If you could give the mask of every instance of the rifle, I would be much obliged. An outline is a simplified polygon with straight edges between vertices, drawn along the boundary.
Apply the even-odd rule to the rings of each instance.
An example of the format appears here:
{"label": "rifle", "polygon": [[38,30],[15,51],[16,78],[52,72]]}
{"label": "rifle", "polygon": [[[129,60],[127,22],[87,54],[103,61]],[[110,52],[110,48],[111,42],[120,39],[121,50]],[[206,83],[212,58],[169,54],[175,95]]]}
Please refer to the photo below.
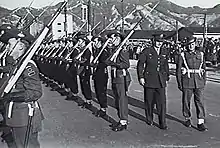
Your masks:
{"label": "rifle", "polygon": [[93,65],[97,64],[99,58],[102,53],[108,44],[110,40],[110,37],[104,44],[102,47],[102,48],[96,57],[92,62],[92,64],[95,64]]}
{"label": "rifle", "polygon": [[35,41],[30,47],[28,50],[19,62],[17,66],[12,72],[12,73],[4,83],[1,87],[0,92],[1,93],[0,95],[3,96],[5,92],[6,93],[9,93],[12,88],[17,81],[18,79],[21,75],[29,62],[44,39],[49,31],[49,29],[54,21],[66,5],[67,3],[65,0],[58,9],[57,11],[53,16],[49,23],[45,27],[41,33]]}
{"label": "rifle", "polygon": [[37,19],[41,17],[46,11],[54,2],[54,0],[51,4],[50,2],[50,5],[45,8],[39,15],[34,17],[24,28],[24,30],[26,30],[35,22],[33,21],[37,21]]}
{"label": "rifle", "polygon": [[49,57],[53,52],[56,48],[57,47],[51,47],[53,48],[49,51],[51,52],[48,52],[45,56],[45,57]]}
{"label": "rifle", "polygon": [[117,58],[120,52],[123,48],[122,48],[129,38],[131,37],[135,30],[134,30],[140,22],[146,18],[155,8],[159,5],[160,1],[156,3],[156,4],[150,11],[146,16],[142,17],[141,18],[134,26],[127,36],[126,37],[117,48],[115,51],[107,60],[108,62],[108,60],[112,62],[116,62],[116,58]]}
{"label": "rifle", "polygon": [[[82,31],[81,30],[86,24],[86,22],[84,22],[77,32],[76,31],[72,38],[73,38],[80,32],[78,31]],[[69,44],[69,42],[59,54],[58,57],[62,57],[61,56],[66,49]],[[60,47],[55,54],[53,54],[53,58],[56,54],[57,52],[58,54],[58,50],[60,50]],[[75,48],[74,49],[78,46],[74,46]],[[78,45],[78,44],[77,43],[77,45]]]}
{"label": "rifle", "polygon": [[104,32],[106,30],[117,20],[115,19],[110,23],[100,32],[99,32],[97,36]]}
{"label": "rifle", "polygon": [[[29,11],[23,18],[21,17],[18,22],[17,21],[16,27],[20,27],[19,26],[22,22],[23,21],[25,20],[29,13]],[[35,0],[32,0],[28,7],[28,9],[29,9],[34,1]],[[22,23],[22,25],[23,25],[23,24]]]}
{"label": "rifle", "polygon": [[[79,60],[80,58],[89,47],[90,46],[91,46],[92,41],[90,41],[88,45],[84,48],[84,50],[75,57],[75,60]],[[90,32],[91,32],[101,23],[99,22],[98,24],[94,26]],[[73,52],[75,48],[71,51]],[[87,32],[86,36],[88,34]],[[70,55],[71,55],[71,54],[70,53]]]}

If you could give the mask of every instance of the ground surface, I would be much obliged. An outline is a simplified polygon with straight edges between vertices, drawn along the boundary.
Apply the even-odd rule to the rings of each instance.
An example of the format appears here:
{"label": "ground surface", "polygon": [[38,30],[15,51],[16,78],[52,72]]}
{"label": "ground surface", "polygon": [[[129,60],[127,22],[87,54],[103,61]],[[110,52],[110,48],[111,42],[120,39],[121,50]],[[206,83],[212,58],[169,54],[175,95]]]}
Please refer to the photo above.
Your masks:
{"label": "ground surface", "polygon": [[[129,95],[129,123],[128,130],[120,132],[113,132],[109,127],[110,123],[118,120],[114,106],[114,99],[109,85],[108,96],[108,104],[109,102],[108,115],[106,118],[97,118],[92,114],[99,108],[94,93],[94,100],[93,104],[94,106],[91,110],[83,109],[78,106],[78,103],[84,99],[80,92],[79,101],[69,101],[65,100],[65,96],[61,96],[58,92],[49,90],[51,88],[43,86],[44,95],[40,100],[45,117],[43,124],[43,130],[40,134],[40,142],[42,148],[166,148],[184,147],[215,148],[220,148],[220,98],[220,83],[208,81],[205,90],[205,100],[207,116],[206,123],[209,129],[207,132],[199,132],[196,128],[196,120],[194,103],[192,104],[193,120],[194,128],[187,128],[182,123],[183,118],[181,111],[181,94],[177,87],[175,76],[171,76],[167,91],[167,122],[169,129],[166,131],[161,130],[157,127],[151,127],[145,124],[145,119],[143,105],[143,88],[138,83],[134,64],[130,70],[133,80],[130,87],[128,95]],[[220,79],[218,71],[209,70],[208,76]],[[0,143],[0,148],[8,147],[4,143]],[[157,117],[155,114],[155,123],[157,123]]]}

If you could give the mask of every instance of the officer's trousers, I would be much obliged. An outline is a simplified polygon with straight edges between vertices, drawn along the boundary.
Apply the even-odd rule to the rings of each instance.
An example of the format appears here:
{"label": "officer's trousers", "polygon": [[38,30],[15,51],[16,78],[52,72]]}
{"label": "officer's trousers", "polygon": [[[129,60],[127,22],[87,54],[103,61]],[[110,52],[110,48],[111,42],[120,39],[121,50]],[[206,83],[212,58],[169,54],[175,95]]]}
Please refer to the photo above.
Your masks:
{"label": "officer's trousers", "polygon": [[[26,131],[27,127],[26,126],[24,127],[20,127],[12,128],[12,132],[15,144],[17,147],[18,148],[24,148],[24,143]],[[32,133],[31,131],[29,138],[28,144],[28,148],[40,148],[40,144],[38,140],[38,132]]]}
{"label": "officer's trousers", "polygon": [[166,99],[165,88],[152,88],[144,87],[144,96],[145,108],[145,112],[147,120],[147,122],[152,123],[153,123],[153,113],[154,105],[156,102],[157,113],[158,111],[159,125],[162,126],[166,126],[166,122],[165,118],[166,112]]}
{"label": "officer's trousers", "polygon": [[99,104],[101,108],[107,108],[107,88],[108,78],[108,74],[103,73],[102,75],[104,76],[101,76],[97,74],[94,78],[94,85],[96,96],[98,100]]}
{"label": "officer's trousers", "polygon": [[130,83],[130,80],[129,82],[119,83],[112,83],[112,88],[115,98],[115,104],[116,108],[118,111],[118,115],[121,121],[122,120],[128,120],[128,98],[126,92],[129,89],[127,89]]}
{"label": "officer's trousers", "polygon": [[204,101],[203,94],[204,88],[183,88],[182,95],[182,108],[183,116],[186,118],[190,118],[191,116],[190,106],[191,102],[192,95],[194,94],[194,101],[196,109],[197,118],[200,119],[204,119],[205,117]]}

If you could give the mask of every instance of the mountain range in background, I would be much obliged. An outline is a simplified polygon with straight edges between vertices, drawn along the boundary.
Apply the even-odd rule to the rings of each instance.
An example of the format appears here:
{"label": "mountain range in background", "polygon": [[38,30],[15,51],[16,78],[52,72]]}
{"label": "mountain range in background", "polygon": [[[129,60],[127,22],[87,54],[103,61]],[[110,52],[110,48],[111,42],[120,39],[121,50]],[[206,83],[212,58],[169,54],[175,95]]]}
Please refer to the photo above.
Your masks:
{"label": "mountain range in background", "polygon": [[[161,0],[160,4],[156,8],[150,15],[149,12],[151,9],[158,1],[154,0],[123,0],[123,4],[120,0],[91,0],[91,13],[90,21],[93,26],[101,21],[102,24],[101,27],[105,27],[107,25],[113,20],[115,20],[113,27],[121,27],[121,19],[123,15],[124,21],[124,29],[128,30],[132,28],[141,17],[148,15],[140,24],[136,29],[143,30],[155,30],[153,29],[162,30],[172,30],[176,29],[176,21],[178,21],[178,28],[186,26],[186,27],[193,26],[193,27],[200,26],[200,27],[204,25],[204,14],[206,14],[206,19],[208,27],[220,27],[220,3],[212,8],[201,8],[197,6],[190,7],[184,8],[186,7],[179,6],[167,0]],[[40,9],[24,7],[17,9],[13,10],[9,10],[0,6],[0,24],[7,23],[11,23],[16,24],[20,17],[24,17],[27,13],[29,11],[35,16],[39,15],[44,9],[48,9],[38,20],[44,23],[47,18],[51,17],[60,5],[62,3],[58,3],[58,4],[51,6],[40,8]],[[89,0],[68,0],[67,13],[74,15],[74,21],[76,24],[78,26],[83,23],[80,18],[81,18],[81,4],[87,4]],[[33,19],[32,15],[27,15],[27,20]]]}

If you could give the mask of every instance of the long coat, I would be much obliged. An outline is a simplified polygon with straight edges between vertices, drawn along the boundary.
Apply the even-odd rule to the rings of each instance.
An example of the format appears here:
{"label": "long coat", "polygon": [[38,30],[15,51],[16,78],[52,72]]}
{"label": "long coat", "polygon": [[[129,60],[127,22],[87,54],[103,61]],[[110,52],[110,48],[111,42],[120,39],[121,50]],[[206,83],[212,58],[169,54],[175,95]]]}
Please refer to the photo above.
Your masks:
{"label": "long coat", "polygon": [[169,65],[168,67],[169,52],[167,48],[161,48],[159,54],[158,54],[154,48],[155,47],[152,47],[144,49],[139,58],[137,65],[137,71],[138,79],[144,78],[145,80],[145,87],[152,88],[162,88],[166,87],[166,81],[170,80],[169,79]]}
{"label": "long coat", "polygon": [[[22,127],[27,126],[28,122],[28,110],[29,112],[28,103],[29,103],[33,101],[36,101],[40,99],[42,95],[42,88],[41,83],[39,77],[39,73],[38,69],[33,61],[32,61],[28,63],[28,64],[16,83],[14,88],[9,94],[9,100],[11,100],[14,102],[12,109],[12,113],[10,118],[8,117],[9,107],[9,101],[6,104],[6,125],[10,126],[11,127]],[[42,130],[41,129],[41,123],[44,118],[43,114],[40,107],[39,102],[37,107],[35,109],[32,125],[32,128],[33,132]]]}

